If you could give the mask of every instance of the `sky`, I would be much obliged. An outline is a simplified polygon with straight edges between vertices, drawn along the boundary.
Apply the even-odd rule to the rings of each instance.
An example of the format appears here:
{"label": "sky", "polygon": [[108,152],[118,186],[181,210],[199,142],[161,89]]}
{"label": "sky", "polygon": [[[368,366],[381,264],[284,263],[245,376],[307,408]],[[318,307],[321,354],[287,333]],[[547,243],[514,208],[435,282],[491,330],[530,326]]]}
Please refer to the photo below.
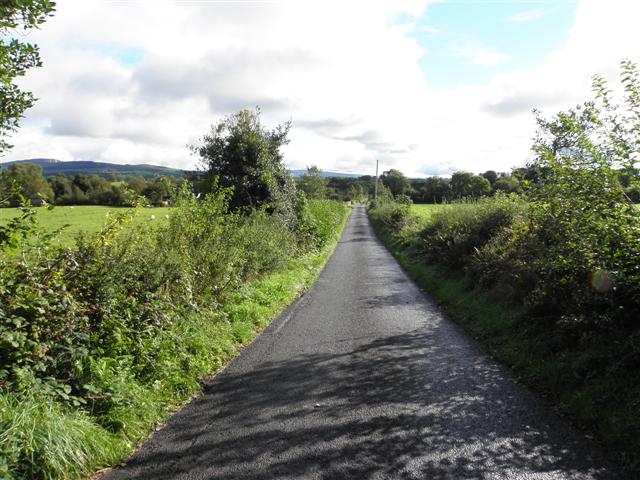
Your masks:
{"label": "sky", "polygon": [[412,177],[450,174],[455,171],[506,171],[529,162],[535,129],[534,107],[548,116],[589,99],[592,74],[602,74],[616,85],[620,61],[627,58],[640,62],[640,3],[635,0],[518,1],[428,0],[254,1],[230,0],[58,0],[56,14],[40,27],[19,37],[39,45],[44,66],[30,72],[19,82],[40,100],[26,113],[18,132],[9,141],[15,145],[1,160],[37,158],[155,164],[191,170],[198,162],[186,145],[196,145],[212,125],[243,108],[260,107],[262,120],[267,128],[291,120],[290,142],[284,149],[285,164],[293,169],[314,165],[329,171],[374,174],[376,159],[384,170],[395,168]]}

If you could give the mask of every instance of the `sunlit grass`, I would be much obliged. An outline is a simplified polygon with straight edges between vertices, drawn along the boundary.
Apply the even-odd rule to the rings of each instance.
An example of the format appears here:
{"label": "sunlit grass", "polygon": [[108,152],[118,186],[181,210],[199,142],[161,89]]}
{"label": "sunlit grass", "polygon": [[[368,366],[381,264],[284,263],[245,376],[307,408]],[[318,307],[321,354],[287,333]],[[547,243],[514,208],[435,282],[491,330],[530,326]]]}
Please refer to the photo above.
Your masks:
{"label": "sunlit grass", "polygon": [[[72,246],[76,237],[81,233],[90,234],[98,231],[103,227],[109,214],[114,215],[121,213],[129,209],[122,207],[96,206],[57,206],[50,210],[44,207],[35,208],[38,222],[45,233],[60,231],[56,238],[56,242],[65,247]],[[141,208],[134,222],[140,222],[149,223],[155,221],[162,222],[165,216],[171,214],[171,208],[157,207],[155,208]],[[19,214],[19,210],[15,208],[1,208],[0,213],[0,224],[6,223]]]}
{"label": "sunlit grass", "polygon": [[413,204],[410,211],[412,215],[413,214],[420,217],[420,218],[427,219],[432,216],[435,212],[439,211],[447,207],[447,205],[439,204]]}

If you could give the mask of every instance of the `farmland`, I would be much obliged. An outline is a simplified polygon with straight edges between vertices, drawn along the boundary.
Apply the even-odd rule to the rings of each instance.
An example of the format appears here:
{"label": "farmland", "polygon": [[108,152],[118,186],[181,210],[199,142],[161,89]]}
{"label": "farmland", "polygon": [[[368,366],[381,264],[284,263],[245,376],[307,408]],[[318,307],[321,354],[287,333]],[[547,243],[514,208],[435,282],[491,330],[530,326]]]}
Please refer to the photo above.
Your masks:
{"label": "farmland", "polygon": [[[101,206],[92,206],[58,206],[50,210],[43,207],[36,209],[36,218],[44,233],[60,232],[55,237],[54,242],[64,247],[70,247],[80,233],[91,234],[96,232],[104,226],[109,215],[116,215],[130,209]],[[163,222],[171,212],[170,208],[155,207],[157,208],[141,208],[133,222],[140,224],[155,222]],[[5,224],[19,214],[19,210],[14,208],[2,208],[0,212],[0,225]]]}
{"label": "farmland", "polygon": [[418,217],[422,219],[428,219],[436,212],[449,207],[448,205],[438,204],[412,204],[411,207],[411,213]]}

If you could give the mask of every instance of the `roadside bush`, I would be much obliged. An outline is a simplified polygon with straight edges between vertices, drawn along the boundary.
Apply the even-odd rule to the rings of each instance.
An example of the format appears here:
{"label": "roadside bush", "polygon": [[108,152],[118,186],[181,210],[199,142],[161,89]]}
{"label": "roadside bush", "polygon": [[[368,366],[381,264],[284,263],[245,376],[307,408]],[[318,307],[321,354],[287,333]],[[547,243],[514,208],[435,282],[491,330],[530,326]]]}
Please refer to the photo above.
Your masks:
{"label": "roadside bush", "polygon": [[[640,344],[640,210],[629,194],[640,189],[638,163],[640,159],[640,73],[633,62],[623,61],[621,70],[623,97],[618,105],[603,78],[594,77],[595,99],[547,119],[537,114],[539,130],[533,146],[536,161],[525,169],[536,174],[522,179],[524,192],[521,197],[496,194],[496,198],[448,206],[426,219],[420,236],[412,235],[410,226],[398,231],[392,222],[374,222],[387,228],[383,236],[411,262],[421,261],[447,268],[417,267],[429,270],[426,282],[433,285],[436,297],[445,298],[453,317],[503,359],[518,370],[525,381],[554,396],[554,400],[600,436],[610,450],[635,473],[640,469],[638,415]],[[489,291],[487,305],[480,308],[469,297],[483,297],[483,291],[472,291],[475,286]],[[495,311],[507,306],[507,316],[493,312],[496,298],[505,301]],[[455,283],[460,286],[459,296],[442,291]],[[370,211],[372,220],[380,219],[378,208]],[[448,273],[463,274],[451,282]]]}
{"label": "roadside bush", "polygon": [[304,232],[303,234],[312,248],[319,248],[327,244],[335,235],[337,227],[341,224],[343,215],[342,213],[345,207],[343,203],[332,200],[311,199],[307,201],[304,201],[300,209],[299,231]]}
{"label": "roadside bush", "polygon": [[[232,326],[224,307],[242,287],[264,275],[284,270],[291,260],[327,244],[338,233],[347,209],[341,202],[311,201],[305,205],[307,228],[304,233],[291,226],[287,216],[267,212],[267,207],[251,212],[231,212],[229,208],[230,189],[218,189],[198,200],[186,187],[180,193],[167,221],[152,227],[131,224],[137,210],[110,217],[102,230],[95,235],[79,237],[75,249],[54,248],[51,236],[39,235],[36,241],[24,241],[37,230],[34,212],[25,206],[24,214],[0,231],[0,396],[0,432],[0,475],[11,470],[16,478],[72,478],[84,475],[97,462],[109,461],[128,449],[128,444],[141,438],[170,405],[197,389],[198,381],[222,363],[256,327],[235,339],[237,326]],[[106,444],[113,445],[110,435],[125,435],[124,447],[117,453],[104,451]],[[52,421],[42,422],[28,434],[18,430],[48,414]],[[88,435],[94,438],[79,450],[75,443]],[[69,444],[61,445],[50,435],[57,435]],[[96,449],[102,448],[101,458],[92,460]]]}
{"label": "roadside bush", "polygon": [[640,181],[635,165],[638,158],[637,127],[640,121],[640,79],[635,65],[625,60],[622,67],[623,75],[624,107],[614,104],[604,80],[598,77],[594,79],[595,100],[547,119],[538,116],[539,131],[533,149],[537,156],[535,168],[546,173],[527,190],[526,202],[502,195],[474,203],[457,205],[434,215],[422,233],[424,251],[429,261],[454,269],[463,269],[477,285],[487,288],[499,287],[509,299],[518,300],[541,327],[554,323],[574,337],[600,328],[629,328],[640,311],[640,209],[631,203],[619,179],[621,170],[625,172],[626,182],[634,188]]}
{"label": "roadside bush", "polygon": [[637,186],[640,181],[636,167],[639,149],[637,134],[640,123],[640,80],[636,65],[629,61],[622,61],[623,104],[616,105],[604,79],[595,76],[593,84],[595,99],[547,120],[538,115],[539,133],[533,148],[537,156],[536,165],[548,172],[529,193],[532,208],[530,236],[535,247],[540,281],[526,301],[537,315],[554,317],[564,325],[574,329],[612,326],[611,322],[617,323],[616,328],[633,321],[640,312],[640,260],[638,256],[640,249],[640,210],[630,203],[619,180],[620,170],[625,171],[629,185]]}
{"label": "roadside bush", "polygon": [[464,268],[480,250],[504,229],[512,225],[518,215],[522,213],[524,207],[522,202],[515,196],[508,196],[498,193],[496,197],[482,199],[474,202],[453,204],[433,214],[421,234],[423,251],[429,260],[451,269]]}
{"label": "roadside bush", "polygon": [[369,206],[368,212],[371,219],[375,222],[392,229],[399,229],[403,227],[409,214],[411,205],[410,198],[403,196],[403,202],[378,200],[378,203],[372,202]]}

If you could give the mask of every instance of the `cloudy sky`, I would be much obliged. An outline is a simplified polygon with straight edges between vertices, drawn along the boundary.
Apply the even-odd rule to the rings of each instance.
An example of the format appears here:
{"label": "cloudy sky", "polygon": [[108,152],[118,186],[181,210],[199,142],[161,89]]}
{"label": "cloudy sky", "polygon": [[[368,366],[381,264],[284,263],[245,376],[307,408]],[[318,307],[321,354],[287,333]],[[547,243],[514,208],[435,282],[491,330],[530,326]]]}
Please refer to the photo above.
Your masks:
{"label": "cloudy sky", "polygon": [[39,44],[44,67],[30,73],[21,83],[39,98],[37,105],[27,113],[20,130],[10,141],[16,146],[2,160],[42,157],[64,160],[92,160],[119,163],[149,163],[191,169],[196,162],[185,145],[196,143],[212,124],[241,108],[261,106],[263,122],[270,126],[292,119],[291,142],[284,155],[290,169],[315,164],[326,170],[372,174],[378,158],[383,169],[397,168],[412,176],[444,175],[460,169],[479,173],[488,169],[506,171],[531,159],[529,148],[535,131],[531,109],[537,108],[549,114],[590,98],[590,76],[598,72],[616,82],[619,61],[626,57],[640,62],[640,3],[635,0],[527,1],[420,0],[262,1],[224,0],[59,0],[56,14],[38,31],[29,32],[24,39]]}

